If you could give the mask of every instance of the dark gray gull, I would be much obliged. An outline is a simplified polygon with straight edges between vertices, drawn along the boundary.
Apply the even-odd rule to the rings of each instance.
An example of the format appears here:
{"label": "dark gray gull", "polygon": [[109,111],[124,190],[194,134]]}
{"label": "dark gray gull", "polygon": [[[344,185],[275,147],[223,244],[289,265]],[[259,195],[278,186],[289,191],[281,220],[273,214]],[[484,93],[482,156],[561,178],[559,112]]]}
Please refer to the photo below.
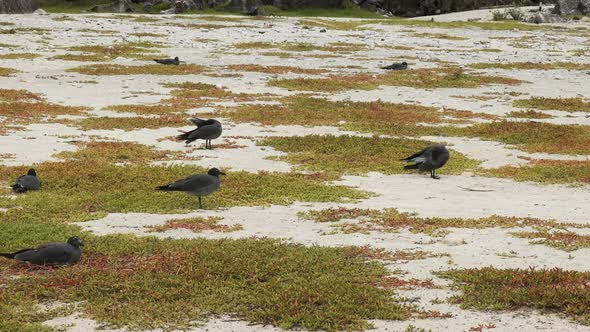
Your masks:
{"label": "dark gray gull", "polygon": [[199,206],[202,210],[202,203],[201,198],[218,190],[220,186],[220,180],[219,175],[226,175],[217,168],[212,168],[208,170],[207,174],[196,174],[183,179],[178,180],[172,183],[165,185],[156,187],[157,190],[166,191],[177,191],[186,192],[190,194],[198,196]]}
{"label": "dark gray gull", "polygon": [[173,58],[161,59],[153,59],[155,62],[166,65],[179,65],[180,63],[179,58],[177,57]]}
{"label": "dark gray gull", "polygon": [[435,175],[435,170],[444,166],[449,159],[449,153],[443,144],[437,144],[430,146],[421,151],[414,154],[406,158],[402,159],[402,161],[412,162],[416,163],[414,165],[410,165],[404,166],[404,169],[417,169],[421,171],[430,171],[431,178],[435,179],[439,179],[439,177]]}
{"label": "dark gray gull", "polygon": [[408,68],[408,65],[405,61],[401,63],[394,63],[388,66],[382,67],[381,68],[381,69],[390,70],[404,70]]}
{"label": "dark gray gull", "polygon": [[205,149],[211,149],[211,140],[219,137],[222,133],[222,126],[220,122],[214,119],[202,120],[204,119],[194,118],[189,120],[198,127],[192,131],[184,132],[176,138],[179,140],[184,140],[186,145],[188,145],[192,142],[198,139],[204,139],[206,144]]}
{"label": "dark gray gull", "polygon": [[25,262],[29,262],[38,265],[68,265],[77,263],[80,259],[81,255],[81,251],[80,246],[84,245],[82,240],[78,236],[69,237],[66,243],[60,242],[55,242],[43,244],[36,248],[23,249],[13,253],[0,253],[0,256]]}
{"label": "dark gray gull", "polygon": [[40,190],[40,182],[36,175],[35,169],[31,168],[26,175],[18,177],[15,184],[11,186],[14,192],[19,193],[23,193],[29,190]]}

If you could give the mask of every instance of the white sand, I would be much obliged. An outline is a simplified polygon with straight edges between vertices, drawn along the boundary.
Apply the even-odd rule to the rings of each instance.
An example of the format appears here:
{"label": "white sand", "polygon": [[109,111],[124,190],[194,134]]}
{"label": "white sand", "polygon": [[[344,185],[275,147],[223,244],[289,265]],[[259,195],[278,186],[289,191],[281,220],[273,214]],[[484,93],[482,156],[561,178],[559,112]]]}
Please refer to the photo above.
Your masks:
{"label": "white sand", "polygon": [[[328,33],[320,33],[318,28],[304,29],[292,18],[272,19],[272,27],[266,27],[267,21],[246,21],[257,28],[213,29],[184,29],[170,24],[206,22],[165,16],[158,23],[137,23],[101,15],[102,19],[70,14],[76,21],[57,22],[50,19],[57,15],[0,15],[0,21],[14,22],[18,26],[51,28],[51,32],[43,35],[27,34],[2,35],[2,43],[23,45],[11,51],[4,49],[0,53],[21,52],[41,53],[44,57],[31,60],[3,60],[2,66],[18,69],[23,72],[0,80],[0,88],[18,88],[43,93],[51,102],[89,106],[97,116],[130,116],[101,110],[104,106],[134,103],[155,103],[169,93],[159,82],[199,81],[226,87],[234,92],[288,94],[295,93],[265,85],[272,75],[246,72],[239,78],[196,76],[89,76],[63,71],[83,63],[46,59],[54,55],[67,53],[61,48],[83,44],[110,44],[116,41],[151,40],[130,36],[135,32],[169,33],[167,38],[154,38],[170,45],[162,53],[179,56],[185,62],[213,66],[255,63],[267,65],[287,65],[305,68],[328,68],[344,73],[360,71],[378,74],[381,65],[409,56],[417,56],[409,62],[413,68],[438,67],[441,61],[450,61],[458,65],[480,62],[532,61],[539,62],[567,61],[589,63],[588,57],[575,57],[570,51],[584,47],[585,37],[560,31],[492,31],[476,29],[439,29],[405,26],[383,25],[368,31],[340,31],[328,29]],[[404,278],[433,278],[432,272],[444,269],[493,266],[502,268],[551,267],[583,271],[590,271],[589,249],[568,253],[511,236],[512,229],[452,229],[443,239],[413,233],[330,234],[334,229],[329,225],[300,220],[296,212],[331,207],[393,208],[427,217],[483,217],[492,215],[525,216],[581,223],[588,222],[590,194],[588,186],[574,187],[520,183],[509,180],[464,176],[444,176],[439,182],[422,175],[386,175],[371,173],[366,176],[346,176],[339,183],[374,192],[377,196],[356,204],[319,203],[264,207],[238,207],[215,211],[197,211],[186,215],[112,214],[103,219],[78,224],[96,234],[127,233],[177,238],[217,238],[270,237],[303,244],[331,246],[368,245],[389,250],[416,249],[451,255],[446,257],[388,264],[392,270],[401,269],[407,273]],[[264,127],[251,124],[233,124],[225,121],[223,137],[245,148],[204,150],[199,142],[194,150],[172,141],[157,141],[191,127],[133,130],[94,130],[86,132],[59,124],[35,124],[0,138],[0,154],[13,154],[14,158],[0,160],[4,165],[28,165],[54,159],[55,152],[76,150],[71,140],[89,140],[91,135],[152,145],[158,148],[185,151],[190,163],[236,170],[289,172],[291,165],[265,158],[283,154],[267,147],[255,146],[262,137],[319,134],[361,134],[342,131],[334,127],[311,127],[291,126]],[[590,75],[583,71],[552,70],[548,71],[485,70],[484,72],[522,79],[531,82],[517,86],[490,85],[475,89],[445,89],[423,90],[401,87],[384,87],[371,91],[351,91],[324,95],[334,100],[405,102],[501,115],[517,110],[511,105],[514,99],[536,96],[553,97],[589,97]],[[403,331],[409,324],[438,331],[464,331],[479,324],[495,324],[495,331],[584,331],[589,330],[562,317],[526,310],[503,313],[463,310],[454,305],[429,303],[436,297],[444,299],[452,293],[447,289],[403,291],[407,297],[418,297],[417,303],[424,308],[454,313],[451,319],[428,319],[400,322],[376,321],[377,331]],[[243,41],[286,42],[309,42],[321,45],[333,42],[366,43],[370,49],[345,56],[323,59],[298,56],[294,58],[260,57],[257,50],[235,50],[230,45]],[[450,143],[454,149],[482,162],[482,166],[489,168],[527,163],[520,157],[564,160],[587,160],[588,156],[578,156],[526,153],[498,143],[476,139],[425,137]],[[165,223],[169,219],[190,216],[223,216],[222,224],[243,226],[243,230],[230,233],[195,233],[181,229],[160,233],[147,233],[146,227]],[[195,331],[274,331],[271,327],[248,326],[247,322],[231,321],[226,317],[214,319]],[[94,331],[100,326],[94,321],[74,315],[48,321],[51,326],[70,325],[68,331]],[[590,124],[587,114],[549,111],[555,118],[542,121],[560,124]],[[436,21],[489,17],[490,11],[436,15]],[[470,38],[463,41],[421,38],[413,35],[420,32],[441,33]],[[80,28],[111,29],[117,31],[113,36],[78,32]],[[492,101],[466,100],[458,96],[481,95],[485,92],[497,94]],[[519,48],[509,44],[520,37],[530,48]],[[501,53],[469,52],[480,48],[499,48]],[[118,57],[113,63],[138,64],[144,63]],[[408,46],[416,48],[409,51],[395,50],[394,46]],[[516,98],[507,94],[514,91],[527,94]],[[137,94],[133,91],[154,92],[158,95]],[[436,284],[445,285],[447,281],[434,278]],[[348,65],[362,66],[362,70],[343,67]],[[198,38],[217,39],[212,42],[201,42]],[[490,190],[486,192],[469,191],[464,188]],[[98,84],[80,83],[94,79]],[[514,258],[501,255],[512,251]],[[590,27],[586,22],[572,25]],[[219,52],[246,53],[228,55]],[[289,73],[286,77],[300,77]]]}

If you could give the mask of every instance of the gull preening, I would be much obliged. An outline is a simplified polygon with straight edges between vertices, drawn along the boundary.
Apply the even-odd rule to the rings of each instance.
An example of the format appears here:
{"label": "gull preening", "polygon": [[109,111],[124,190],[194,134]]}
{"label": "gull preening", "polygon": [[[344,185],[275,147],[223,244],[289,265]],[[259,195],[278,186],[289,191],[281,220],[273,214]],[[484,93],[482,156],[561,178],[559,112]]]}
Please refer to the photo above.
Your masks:
{"label": "gull preening", "polygon": [[190,121],[198,127],[192,131],[184,132],[176,138],[176,139],[185,141],[185,144],[188,145],[197,139],[201,139],[205,140],[205,149],[211,149],[211,140],[215,139],[221,136],[222,132],[222,126],[220,122],[214,119],[210,119],[206,120],[197,118],[190,119]]}
{"label": "gull preening", "polygon": [[435,173],[436,169],[440,168],[445,165],[449,158],[449,152],[443,144],[436,144],[431,146],[430,146],[421,151],[414,154],[406,158],[402,159],[402,161],[412,162],[416,163],[414,165],[410,165],[404,166],[404,169],[417,169],[420,171],[430,171],[431,178],[436,179],[440,179]]}

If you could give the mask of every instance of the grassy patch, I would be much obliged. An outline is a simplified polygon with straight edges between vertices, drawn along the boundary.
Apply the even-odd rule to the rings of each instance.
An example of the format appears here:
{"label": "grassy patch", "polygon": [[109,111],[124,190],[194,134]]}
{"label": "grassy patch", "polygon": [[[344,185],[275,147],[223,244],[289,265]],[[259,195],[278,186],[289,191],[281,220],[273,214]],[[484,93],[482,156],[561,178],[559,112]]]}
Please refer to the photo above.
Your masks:
{"label": "grassy patch", "polygon": [[166,35],[164,34],[156,33],[144,32],[140,32],[138,33],[131,33],[130,35],[137,37],[166,37]]}
{"label": "grassy patch", "polygon": [[358,256],[367,258],[372,260],[389,261],[400,261],[421,260],[429,258],[436,258],[441,257],[448,256],[448,254],[435,254],[431,252],[419,250],[397,250],[393,252],[380,248],[374,248],[367,246],[361,247],[348,247],[351,252],[354,256]]}
{"label": "grassy patch", "polygon": [[65,106],[46,102],[40,95],[34,94],[28,91],[24,90],[0,89],[0,116],[7,118],[3,120],[4,123],[19,124],[25,124],[34,121],[40,121],[43,119],[53,118],[59,115],[79,115],[88,108],[81,107]]}
{"label": "grassy patch", "polygon": [[95,162],[108,163],[141,164],[146,164],[153,161],[158,161],[167,160],[180,157],[179,153],[167,150],[154,150],[148,146],[135,143],[125,142],[118,142],[103,141],[97,142],[79,143],[80,150],[74,151],[64,151],[55,156],[70,161],[86,161],[90,164]]}
{"label": "grassy patch", "polygon": [[66,72],[76,72],[88,75],[184,75],[199,74],[204,72],[207,70],[205,66],[190,64],[175,66],[167,66],[158,64],[154,64],[139,66],[130,66],[111,64],[96,64],[94,65],[88,65],[67,69]]}
{"label": "grassy patch", "polygon": [[[229,118],[235,122],[256,122],[265,125],[296,125],[313,126],[324,125],[339,126],[343,129],[385,134],[413,136],[438,132],[443,130],[436,127],[427,127],[419,124],[462,123],[469,123],[469,119],[476,118],[494,118],[484,114],[445,109],[441,110],[431,107],[416,105],[387,103],[379,101],[369,102],[331,101],[325,99],[302,96],[293,96],[280,99],[282,105],[250,105],[239,107],[234,110],[222,112],[222,116]],[[391,123],[397,124],[393,127]]]}
{"label": "grassy patch", "polygon": [[10,68],[6,68],[0,67],[0,76],[5,76],[5,77],[15,73],[18,73],[19,71],[15,69]]}
{"label": "grassy patch", "polygon": [[372,231],[385,232],[396,232],[406,229],[413,233],[423,233],[433,236],[442,236],[448,233],[447,228],[472,228],[476,229],[530,227],[541,230],[558,229],[565,230],[569,227],[574,228],[589,228],[590,226],[572,223],[561,223],[556,221],[525,217],[526,218],[501,216],[494,216],[482,218],[442,218],[436,217],[426,218],[418,217],[414,214],[400,212],[395,209],[376,210],[366,209],[351,209],[340,207],[321,210],[313,210],[300,213],[300,217],[317,222],[332,222],[345,221],[334,224],[335,228],[345,233],[359,232],[364,233]]}
{"label": "grassy patch", "polygon": [[334,75],[327,78],[306,78],[284,79],[274,79],[269,81],[268,85],[293,90],[316,91],[332,92],[356,89],[363,90],[372,90],[381,85],[392,86],[404,86],[424,89],[441,88],[475,88],[489,84],[495,84],[514,85],[522,83],[524,81],[498,76],[490,76],[474,73],[469,73],[457,68],[445,68],[441,69],[421,69],[390,72],[378,75],[359,74],[348,76],[338,76]]}
{"label": "grassy patch", "polygon": [[165,224],[151,227],[156,232],[164,232],[173,229],[188,229],[196,233],[205,231],[220,232],[232,232],[241,230],[242,226],[238,224],[233,226],[221,225],[218,222],[224,218],[220,217],[193,217],[195,218],[176,219],[168,220]]}
{"label": "grassy patch", "polygon": [[508,144],[514,145],[519,149],[529,152],[562,153],[567,154],[590,154],[590,131],[587,126],[577,125],[559,125],[532,121],[528,122],[496,121],[498,122],[476,124],[470,127],[458,129],[449,130],[450,134],[455,134],[499,141]]}
{"label": "grassy patch", "polygon": [[552,232],[545,230],[541,231],[529,232],[514,232],[512,235],[523,238],[532,239],[531,244],[541,244],[567,251],[573,251],[584,248],[590,248],[590,235],[581,235],[574,232],[566,231]]}
{"label": "grassy patch", "polygon": [[590,69],[590,64],[580,64],[568,62],[542,63],[524,62],[513,62],[509,63],[477,63],[468,65],[468,67],[479,69],[505,69],[540,70],[560,69],[575,70],[586,70]]}
{"label": "grassy patch", "polygon": [[298,22],[303,26],[314,27],[329,29],[334,30],[342,30],[346,31],[357,30],[367,30],[367,28],[362,26],[371,22],[369,21],[340,21],[321,19],[303,19]]}
{"label": "grassy patch", "polygon": [[77,20],[73,18],[65,15],[61,16],[58,16],[50,18],[54,21],[60,22],[69,21],[75,21]]}
{"label": "grassy patch", "polygon": [[465,308],[484,310],[515,310],[523,308],[530,308],[554,312],[561,312],[584,324],[590,324],[590,274],[585,272],[567,271],[559,269],[499,269],[491,267],[476,269],[454,270],[436,273],[440,277],[451,279],[454,283],[454,287],[459,290],[462,294],[451,297],[451,301]]}
{"label": "grassy patch", "polygon": [[196,19],[214,22],[243,22],[252,20],[253,19],[249,17],[235,16],[230,16],[208,15],[197,15],[199,16],[186,17],[184,18],[191,19]]}
{"label": "grassy patch", "polygon": [[[156,104],[139,104],[113,105],[104,109],[119,112],[128,112],[146,115],[163,115],[159,118],[134,118],[129,120],[121,119],[121,123],[117,125],[117,118],[99,118],[87,119],[83,121],[85,125],[96,127],[97,126],[105,128],[113,124],[118,128],[125,128],[130,129],[141,128],[141,125],[146,125],[151,128],[156,128],[161,125],[164,126],[180,126],[184,121],[185,115],[179,114],[187,110],[204,106],[213,101],[237,101],[263,100],[266,95],[255,94],[232,93],[224,88],[209,84],[197,82],[192,82],[172,83],[169,82],[160,84],[165,87],[173,89],[170,93],[173,97],[162,100]],[[134,120],[137,120],[138,125],[134,125]]]}
{"label": "grassy patch", "polygon": [[69,47],[67,51],[82,52],[82,54],[67,54],[54,56],[52,59],[75,61],[91,61],[95,62],[104,61],[110,61],[118,57],[121,57],[137,59],[144,59],[150,57],[159,56],[159,52],[156,48],[162,47],[163,45],[146,42],[135,42],[131,43],[122,43],[110,45],[92,45]]}
{"label": "grassy patch", "polygon": [[494,169],[480,170],[484,174],[499,177],[510,178],[519,181],[531,181],[550,184],[559,183],[573,184],[580,183],[590,184],[590,163],[586,161],[547,160],[534,160],[523,166],[506,166]]}
{"label": "grassy patch", "polygon": [[140,16],[135,18],[132,20],[135,22],[145,23],[148,22],[159,22],[160,20],[159,18],[144,16]]}
{"label": "grassy patch", "polygon": [[235,49],[265,49],[272,48],[276,47],[272,43],[268,42],[242,42],[240,43],[234,44],[233,47]]}
{"label": "grassy patch", "polygon": [[110,61],[111,59],[99,54],[72,54],[68,53],[68,54],[57,55],[50,58],[52,60],[78,61],[83,62],[97,62]]}
{"label": "grassy patch", "polygon": [[114,105],[106,107],[105,110],[113,111],[123,113],[135,113],[145,115],[159,115],[175,113],[179,113],[184,111],[184,109],[169,105],[163,104],[148,104],[150,105],[142,104],[125,104],[121,105]]}
{"label": "grassy patch", "polygon": [[302,68],[286,66],[266,66],[250,64],[243,65],[231,65],[227,66],[228,69],[236,71],[257,72],[272,74],[283,74],[287,73],[306,74],[320,74],[328,72],[327,70],[321,69]]}
{"label": "grassy patch", "polygon": [[[314,135],[299,137],[274,137],[265,139],[257,144],[270,146],[277,150],[288,153],[287,156],[277,158],[299,166],[299,168],[310,171],[320,171],[332,174],[365,174],[372,171],[388,174],[412,173],[403,169],[404,163],[399,160],[434,143],[430,142],[410,139],[373,138],[349,136],[318,136]],[[475,168],[479,162],[467,158],[459,153],[452,151],[452,158],[441,170],[443,174],[461,174],[467,169]],[[341,167],[346,164],[346,168]]]}
{"label": "grassy patch", "polygon": [[590,102],[586,102],[581,98],[553,98],[535,97],[531,97],[533,98],[514,100],[513,103],[513,107],[528,108],[532,108],[542,110],[555,110],[571,112],[590,112]]}
{"label": "grassy patch", "polygon": [[[127,142],[113,142],[89,145],[75,152],[60,154],[67,160],[63,162],[46,162],[34,166],[43,184],[43,190],[12,199],[0,196],[0,207],[10,208],[5,212],[0,212],[0,220],[7,223],[56,222],[82,221],[101,217],[110,212],[137,212],[160,213],[186,212],[196,209],[197,202],[194,196],[180,193],[157,192],[153,187],[194,174],[206,172],[204,168],[192,166],[149,166],[152,161],[168,160],[176,155],[168,151],[152,151],[140,145]],[[286,205],[296,201],[311,202],[347,201],[369,197],[368,193],[341,186],[325,185],[327,177],[319,175],[268,173],[229,172],[222,180],[221,190],[203,200],[205,207],[211,209],[234,206],[250,206],[274,204]],[[0,167],[0,179],[7,184],[26,171],[26,167]]]}
{"label": "grassy patch", "polygon": [[465,96],[457,95],[453,95],[450,97],[463,99],[465,100],[484,101],[492,100],[498,98],[495,96],[477,95]]}
{"label": "grassy patch", "polygon": [[464,40],[468,40],[469,38],[454,36],[442,33],[418,33],[414,34],[415,37],[431,39],[456,40],[454,41]]}
{"label": "grassy patch", "polygon": [[40,55],[31,53],[9,53],[7,54],[0,54],[0,59],[32,59],[40,57]]}
{"label": "grassy patch", "polygon": [[506,114],[507,117],[518,118],[539,119],[546,119],[553,118],[553,116],[545,113],[532,110],[528,110],[526,111],[513,111]]}
{"label": "grassy patch", "polygon": [[175,26],[179,26],[191,29],[197,29],[212,30],[217,29],[232,28],[236,29],[245,28],[258,28],[254,25],[240,24],[223,24],[203,23],[189,23],[191,24],[187,24],[181,25],[175,24]]}
{"label": "grassy patch", "polygon": [[271,95],[260,94],[233,93],[222,87],[219,87],[215,85],[197,82],[183,82],[181,83],[163,83],[163,87],[176,88],[170,92],[172,98],[162,100],[160,104],[169,104],[175,107],[178,107],[186,109],[195,108],[204,105],[209,101],[220,100],[230,100],[236,102],[241,101],[266,100]]}
{"label": "grassy patch", "polygon": [[50,30],[48,29],[40,28],[28,27],[26,28],[18,28],[4,29],[0,29],[0,34],[16,34],[20,33],[27,34],[41,34],[50,32]]}
{"label": "grassy patch", "polygon": [[102,29],[98,29],[84,28],[77,31],[81,32],[90,33],[109,34],[117,33],[118,32],[114,30]]}
{"label": "grassy patch", "polygon": [[[119,129],[127,131],[138,129],[154,129],[166,127],[180,127],[186,125],[186,115],[180,114],[164,114],[156,117],[91,117],[76,121],[74,123],[83,130],[106,130]],[[157,108],[158,111],[163,109],[161,108]]]}
{"label": "grassy patch", "polygon": [[[283,328],[302,328],[312,330],[363,330],[371,327],[367,319],[401,320],[409,318],[414,308],[403,304],[390,288],[382,288],[375,286],[388,276],[386,268],[377,263],[372,263],[344,248],[308,247],[284,244],[271,240],[197,240],[161,241],[150,237],[110,236],[100,238],[87,236],[84,258],[80,264],[65,269],[41,270],[26,273],[23,268],[15,268],[20,278],[8,281],[1,294],[11,304],[10,297],[15,294],[23,305],[49,299],[65,302],[82,301],[78,308],[85,314],[111,327],[127,327],[133,329],[185,329],[215,314],[227,314],[258,324],[268,324]],[[18,321],[17,310],[8,319]]]}
{"label": "grassy patch", "polygon": [[267,56],[274,56],[282,58],[292,58],[297,56],[296,54],[287,52],[271,51],[267,51],[269,52],[261,52],[260,55]]}

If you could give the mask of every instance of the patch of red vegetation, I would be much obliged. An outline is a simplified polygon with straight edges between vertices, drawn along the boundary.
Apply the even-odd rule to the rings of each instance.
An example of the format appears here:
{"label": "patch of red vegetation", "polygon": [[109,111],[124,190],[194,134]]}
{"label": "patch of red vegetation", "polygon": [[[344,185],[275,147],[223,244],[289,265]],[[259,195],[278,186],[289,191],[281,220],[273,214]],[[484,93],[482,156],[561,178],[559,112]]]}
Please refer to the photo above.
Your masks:
{"label": "patch of red vegetation", "polygon": [[386,277],[379,282],[374,285],[376,286],[386,288],[401,288],[405,289],[426,288],[435,288],[437,287],[430,279],[426,280],[419,280],[413,278],[409,280],[404,280],[394,277]]}

